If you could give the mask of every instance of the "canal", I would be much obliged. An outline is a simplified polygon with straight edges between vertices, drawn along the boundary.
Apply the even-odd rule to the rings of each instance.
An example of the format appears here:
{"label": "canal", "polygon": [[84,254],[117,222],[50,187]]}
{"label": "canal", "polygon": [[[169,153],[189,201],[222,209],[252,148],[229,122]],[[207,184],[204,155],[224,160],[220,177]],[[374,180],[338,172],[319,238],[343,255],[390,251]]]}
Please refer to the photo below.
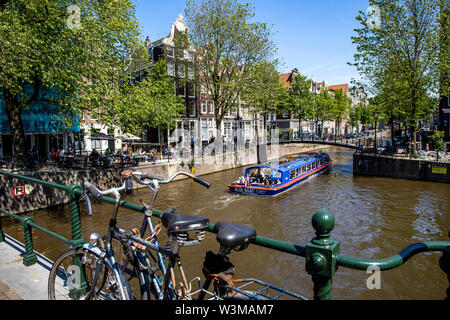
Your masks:
{"label": "canal", "polygon": [[[182,214],[190,214],[208,217],[213,224],[219,221],[253,225],[259,235],[304,246],[315,235],[310,220],[316,212],[324,208],[335,216],[336,225],[331,237],[341,242],[341,254],[364,259],[381,259],[395,254],[411,244],[423,241],[448,240],[447,233],[450,229],[450,189],[447,184],[369,177],[352,177],[352,151],[340,148],[327,149],[335,165],[331,172],[317,176],[297,187],[275,198],[245,197],[228,193],[225,185],[242,175],[242,169],[236,169],[204,176],[213,186],[207,190],[190,180],[178,181],[162,187],[155,207],[162,210],[174,205]],[[448,285],[447,278],[438,265],[439,253],[422,253],[409,260],[404,266],[381,273],[381,290],[369,290],[365,284],[370,275],[362,271],[339,268],[333,280],[333,299],[443,299]],[[305,270],[305,259],[255,246],[251,246],[243,252],[233,252],[230,257],[237,270],[236,278],[250,277],[258,278],[312,298],[312,280]],[[70,210],[68,205],[27,214],[39,224],[57,233],[70,237]],[[205,241],[199,246],[182,248],[181,254],[186,272],[189,278],[201,275],[201,266],[205,252],[209,250],[216,252],[218,248],[214,234],[207,233]],[[95,202],[93,206],[94,216],[88,217],[86,207],[82,205],[82,218],[83,234],[86,240],[91,232],[105,233],[112,206],[108,204]],[[35,230],[33,234],[36,249],[53,260],[66,246]],[[142,214],[122,209],[117,223],[123,228],[140,226]],[[3,230],[23,242],[23,230],[20,224],[9,218],[3,218]],[[122,199],[138,204],[140,198],[149,201],[151,193],[146,189],[139,189]]]}

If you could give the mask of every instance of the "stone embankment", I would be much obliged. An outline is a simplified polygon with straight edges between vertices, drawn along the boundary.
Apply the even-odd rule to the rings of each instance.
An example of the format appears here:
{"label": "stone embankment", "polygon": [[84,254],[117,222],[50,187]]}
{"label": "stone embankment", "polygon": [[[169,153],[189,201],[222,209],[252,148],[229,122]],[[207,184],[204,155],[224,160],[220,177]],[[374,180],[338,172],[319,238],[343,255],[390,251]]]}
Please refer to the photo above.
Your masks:
{"label": "stone embankment", "polygon": [[396,178],[401,178],[415,180],[450,183],[450,162],[446,161],[436,161],[419,159],[399,158],[368,153],[356,152],[353,157],[353,173],[357,176],[372,176]]}
{"label": "stone embankment", "polygon": [[[63,191],[33,183],[23,181],[2,175],[0,175],[0,199],[2,208],[16,214],[68,203],[71,198]],[[163,160],[153,164],[144,164],[131,169],[137,170],[166,178],[179,170],[193,172],[197,175],[203,175],[245,166],[257,163],[257,157],[256,146],[245,150],[217,155],[203,158],[196,157],[193,163],[191,158],[174,161]],[[89,181],[101,189],[105,189],[120,185],[120,172],[123,168],[100,169],[93,168],[78,170],[70,170],[55,168],[44,168],[38,171],[20,172],[15,173],[26,176],[63,185],[82,185],[84,181]],[[302,152],[316,151],[328,147],[321,145],[293,144],[267,146],[267,159],[275,159],[284,156]],[[17,195],[17,187],[25,191],[25,195]],[[134,183],[133,188],[140,187]]]}

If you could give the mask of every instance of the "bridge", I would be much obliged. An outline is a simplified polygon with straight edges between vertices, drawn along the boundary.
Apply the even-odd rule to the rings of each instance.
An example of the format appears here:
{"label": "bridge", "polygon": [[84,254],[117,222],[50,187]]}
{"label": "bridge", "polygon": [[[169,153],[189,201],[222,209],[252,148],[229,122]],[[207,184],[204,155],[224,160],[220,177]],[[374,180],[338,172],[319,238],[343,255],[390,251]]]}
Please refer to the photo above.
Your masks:
{"label": "bridge", "polygon": [[348,139],[334,140],[316,139],[312,140],[308,139],[297,139],[293,140],[280,140],[280,143],[285,144],[296,144],[300,143],[305,144],[311,144],[326,145],[347,148],[357,150],[362,148],[362,143],[366,141],[368,139],[360,139],[356,140],[354,139],[350,140]]}

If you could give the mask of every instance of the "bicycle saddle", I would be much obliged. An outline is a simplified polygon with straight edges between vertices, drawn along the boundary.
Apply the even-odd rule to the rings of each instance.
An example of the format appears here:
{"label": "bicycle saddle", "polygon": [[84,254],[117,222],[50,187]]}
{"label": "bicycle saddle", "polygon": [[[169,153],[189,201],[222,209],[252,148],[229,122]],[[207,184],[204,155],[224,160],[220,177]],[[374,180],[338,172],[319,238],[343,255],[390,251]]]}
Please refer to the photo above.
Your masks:
{"label": "bicycle saddle", "polygon": [[167,230],[168,234],[173,234],[186,232],[191,231],[199,231],[206,230],[209,226],[209,219],[204,217],[196,216],[181,215],[177,213],[173,210],[167,211],[162,214],[161,219],[162,223]]}
{"label": "bicycle saddle", "polygon": [[256,239],[256,231],[252,227],[244,225],[238,225],[226,222],[218,222],[214,227],[214,232],[217,233],[217,241],[224,247],[229,249],[239,247],[245,248],[251,241]]}

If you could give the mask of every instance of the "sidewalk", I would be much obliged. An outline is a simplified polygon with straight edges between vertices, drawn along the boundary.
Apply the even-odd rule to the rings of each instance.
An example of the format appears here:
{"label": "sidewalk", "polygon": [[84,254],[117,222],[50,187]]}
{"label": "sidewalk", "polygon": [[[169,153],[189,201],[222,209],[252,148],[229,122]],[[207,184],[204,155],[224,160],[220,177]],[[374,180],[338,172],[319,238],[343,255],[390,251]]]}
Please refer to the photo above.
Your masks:
{"label": "sidewalk", "polygon": [[1,280],[0,281],[0,300],[24,300],[19,296]]}
{"label": "sidewalk", "polygon": [[49,259],[37,253],[36,254],[38,262],[30,267],[26,267],[23,263],[23,256],[25,252],[23,244],[5,234],[4,241],[0,243],[0,300],[48,300],[47,286],[48,278],[52,263]]}

